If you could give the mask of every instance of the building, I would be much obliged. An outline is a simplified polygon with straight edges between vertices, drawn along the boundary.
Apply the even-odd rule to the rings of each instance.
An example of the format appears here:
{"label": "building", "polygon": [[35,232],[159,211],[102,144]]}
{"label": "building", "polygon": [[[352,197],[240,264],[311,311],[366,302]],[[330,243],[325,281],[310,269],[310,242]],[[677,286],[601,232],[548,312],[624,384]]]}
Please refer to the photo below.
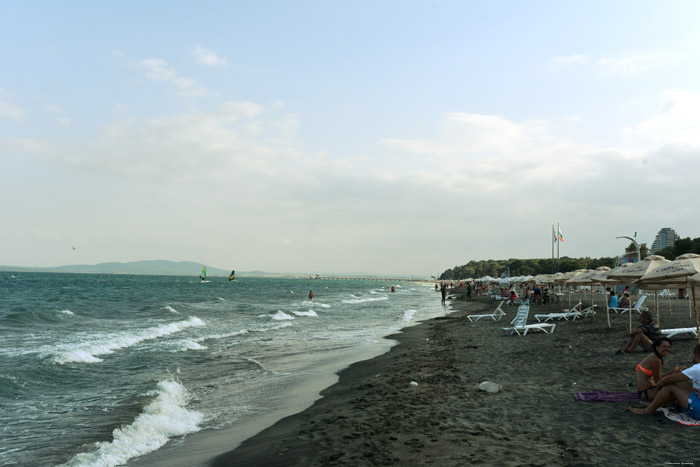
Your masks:
{"label": "building", "polygon": [[671,228],[662,228],[658,233],[650,249],[650,254],[655,254],[660,251],[669,246],[673,246],[675,242],[679,237],[677,233]]}

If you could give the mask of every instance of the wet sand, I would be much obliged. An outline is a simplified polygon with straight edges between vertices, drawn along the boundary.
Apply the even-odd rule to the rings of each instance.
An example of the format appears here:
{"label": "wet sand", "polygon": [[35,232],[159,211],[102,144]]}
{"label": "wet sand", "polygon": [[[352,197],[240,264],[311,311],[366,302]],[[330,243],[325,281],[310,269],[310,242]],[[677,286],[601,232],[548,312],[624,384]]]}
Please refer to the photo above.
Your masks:
{"label": "wet sand", "polygon": [[[501,321],[486,319],[470,323],[464,315],[492,311],[498,303],[484,296],[469,302],[454,299],[451,303],[454,313],[410,328],[390,337],[400,342],[386,354],[352,365],[341,372],[339,382],[322,392],[323,397],[305,411],[283,419],[210,463],[214,466],[330,466],[424,465],[455,466],[467,464],[492,465],[662,465],[700,462],[700,451],[697,447],[700,427],[687,427],[671,421],[661,415],[644,417],[627,412],[628,403],[582,402],[573,399],[576,392],[602,389],[610,391],[635,391],[635,367],[648,353],[638,348],[630,355],[614,355],[624,342],[628,327],[627,315],[612,315],[612,329],[608,329],[604,311],[591,320],[558,321],[554,334],[530,333],[526,336],[508,335],[501,330],[515,315],[515,307],[504,307],[507,314]],[[660,300],[662,328],[693,326],[686,301],[672,301],[672,315],[667,301]],[[663,363],[666,372],[678,363],[689,365],[696,339],[689,337],[674,338],[671,356]],[[477,390],[478,383],[487,380],[503,385],[500,393],[490,394]],[[535,322],[534,314],[560,311],[561,305],[531,306],[529,323]],[[646,301],[653,308],[653,296]]]}

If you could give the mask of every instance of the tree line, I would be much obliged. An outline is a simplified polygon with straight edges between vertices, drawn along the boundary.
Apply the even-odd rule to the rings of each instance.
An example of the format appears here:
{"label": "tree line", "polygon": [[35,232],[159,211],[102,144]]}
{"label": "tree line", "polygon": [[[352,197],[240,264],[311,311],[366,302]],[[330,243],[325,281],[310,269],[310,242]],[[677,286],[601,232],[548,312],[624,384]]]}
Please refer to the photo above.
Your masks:
{"label": "tree line", "polygon": [[[583,258],[573,258],[564,256],[557,261],[550,258],[528,259],[487,260],[471,261],[461,266],[456,266],[443,272],[439,277],[440,280],[456,280],[468,278],[477,278],[485,276],[498,277],[549,274],[556,272],[567,272],[579,269],[594,269],[601,266],[615,267],[619,257]],[[671,260],[685,253],[695,253],[700,254],[700,238],[693,238],[688,237],[676,240],[675,244],[655,253]],[[643,258],[649,255],[649,251],[646,243],[641,243],[640,248],[640,255]],[[626,249],[627,253],[636,250],[635,244],[631,243]]]}

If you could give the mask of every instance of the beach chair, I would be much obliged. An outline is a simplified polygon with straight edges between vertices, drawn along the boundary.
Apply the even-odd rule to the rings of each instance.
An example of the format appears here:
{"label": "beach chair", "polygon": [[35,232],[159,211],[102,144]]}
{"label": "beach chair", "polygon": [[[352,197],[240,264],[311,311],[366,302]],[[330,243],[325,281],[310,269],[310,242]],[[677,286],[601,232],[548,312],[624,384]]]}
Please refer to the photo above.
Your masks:
{"label": "beach chair", "polygon": [[[640,313],[649,309],[646,307],[643,304],[647,296],[648,295],[642,295],[632,307],[631,310]],[[608,312],[612,311],[616,313],[625,313],[631,309],[628,307],[607,307]]]}
{"label": "beach chair", "polygon": [[479,319],[488,317],[494,320],[499,320],[506,314],[502,309],[503,304],[504,306],[505,301],[501,301],[495,311],[489,314],[466,315],[469,321],[478,321]]}
{"label": "beach chair", "polygon": [[559,320],[564,319],[564,320],[575,319],[581,316],[581,312],[582,302],[580,302],[570,309],[563,310],[562,312],[558,312],[546,314],[536,314],[535,317],[538,322],[544,321],[545,322],[555,319]]}
{"label": "beach chair", "polygon": [[689,334],[696,338],[697,338],[697,329],[694,327],[687,328],[678,328],[662,330],[661,331],[662,334],[669,338],[671,338],[677,335],[684,334]]}
{"label": "beach chair", "polygon": [[524,304],[519,306],[516,316],[511,323],[512,327],[501,328],[505,331],[510,331],[511,336],[514,333],[522,336],[526,335],[528,331],[534,330],[537,331],[541,331],[552,334],[557,324],[549,323],[526,324],[529,314],[529,304]]}

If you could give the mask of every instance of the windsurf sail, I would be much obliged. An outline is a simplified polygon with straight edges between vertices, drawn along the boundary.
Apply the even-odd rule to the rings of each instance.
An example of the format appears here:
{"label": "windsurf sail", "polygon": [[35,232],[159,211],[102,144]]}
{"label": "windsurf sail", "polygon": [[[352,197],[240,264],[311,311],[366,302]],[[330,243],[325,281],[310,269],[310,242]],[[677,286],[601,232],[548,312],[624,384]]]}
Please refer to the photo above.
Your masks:
{"label": "windsurf sail", "polygon": [[203,266],[201,271],[200,278],[203,281],[207,280],[206,279],[206,268],[207,267]]}
{"label": "windsurf sail", "polygon": [[235,270],[232,270],[232,271],[229,276],[229,281],[231,281],[235,279]]}

